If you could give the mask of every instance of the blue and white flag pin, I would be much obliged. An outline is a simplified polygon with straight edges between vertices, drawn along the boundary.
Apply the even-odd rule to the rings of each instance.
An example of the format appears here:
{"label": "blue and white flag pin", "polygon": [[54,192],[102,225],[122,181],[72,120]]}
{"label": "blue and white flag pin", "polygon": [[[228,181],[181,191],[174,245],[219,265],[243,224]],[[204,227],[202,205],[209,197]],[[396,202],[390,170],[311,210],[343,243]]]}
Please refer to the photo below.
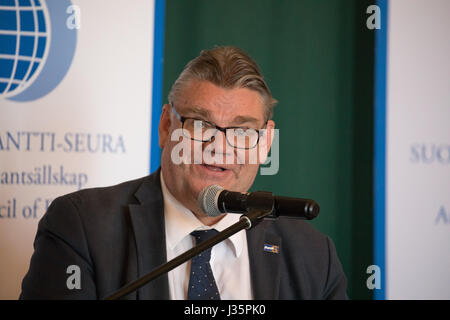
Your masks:
{"label": "blue and white flag pin", "polygon": [[279,247],[275,245],[268,244],[264,244],[264,251],[267,252],[278,254],[279,250]]}

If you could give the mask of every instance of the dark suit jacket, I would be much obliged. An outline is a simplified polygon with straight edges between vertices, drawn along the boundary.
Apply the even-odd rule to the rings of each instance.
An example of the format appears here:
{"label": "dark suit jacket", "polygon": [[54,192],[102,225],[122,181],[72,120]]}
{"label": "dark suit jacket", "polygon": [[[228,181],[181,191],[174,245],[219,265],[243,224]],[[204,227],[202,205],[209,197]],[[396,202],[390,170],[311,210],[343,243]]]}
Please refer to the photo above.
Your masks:
{"label": "dark suit jacket", "polygon": [[[156,267],[166,262],[166,249],[163,199],[158,171],[150,176],[110,187],[81,190],[55,199],[39,223],[29,270],[22,282],[21,299],[102,299],[126,284],[148,273]],[[305,221],[279,219],[275,221],[264,221],[247,232],[252,286],[255,299],[346,299],[346,279],[331,239],[317,231]],[[128,295],[127,299],[169,299],[168,275],[164,275]],[[79,265],[81,278],[81,289],[68,289],[67,282],[73,271],[67,272],[69,265]],[[279,254],[263,251],[264,244],[279,245]]]}

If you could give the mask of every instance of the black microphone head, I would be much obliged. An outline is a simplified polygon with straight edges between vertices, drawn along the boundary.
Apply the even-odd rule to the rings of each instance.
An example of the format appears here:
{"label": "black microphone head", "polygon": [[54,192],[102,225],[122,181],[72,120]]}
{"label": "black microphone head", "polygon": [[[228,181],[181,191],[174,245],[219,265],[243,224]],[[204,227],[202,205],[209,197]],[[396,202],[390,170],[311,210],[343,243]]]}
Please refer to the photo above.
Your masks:
{"label": "black microphone head", "polygon": [[319,206],[314,200],[310,200],[306,206],[305,204],[305,215],[309,220],[313,219],[317,217],[320,211],[320,207]]}
{"label": "black microphone head", "polygon": [[209,216],[216,217],[222,214],[218,208],[218,197],[220,193],[224,190],[221,186],[217,185],[211,185],[204,188],[200,193],[198,197],[198,204],[201,210],[205,212]]}
{"label": "black microphone head", "polygon": [[290,218],[303,219],[311,220],[317,217],[319,213],[320,209],[319,205],[313,200],[309,199],[295,198],[280,196],[275,196],[275,209],[277,213],[276,215]]}

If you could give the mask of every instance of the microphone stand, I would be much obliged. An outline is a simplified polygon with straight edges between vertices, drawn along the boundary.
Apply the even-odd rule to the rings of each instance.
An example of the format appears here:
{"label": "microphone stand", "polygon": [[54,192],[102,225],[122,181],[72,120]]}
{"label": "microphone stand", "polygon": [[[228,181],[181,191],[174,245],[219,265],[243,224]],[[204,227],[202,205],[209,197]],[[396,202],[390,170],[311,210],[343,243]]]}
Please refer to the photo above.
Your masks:
{"label": "microphone stand", "polygon": [[123,287],[109,296],[104,299],[106,300],[116,300],[132,292],[151,281],[168,272],[194,257],[207,249],[228,238],[238,232],[244,229],[250,229],[263,220],[263,218],[269,215],[273,209],[273,203],[271,207],[257,208],[253,208],[249,210],[249,212],[241,216],[239,221],[226,229],[182,254],[166,263],[158,267],[149,273]]}

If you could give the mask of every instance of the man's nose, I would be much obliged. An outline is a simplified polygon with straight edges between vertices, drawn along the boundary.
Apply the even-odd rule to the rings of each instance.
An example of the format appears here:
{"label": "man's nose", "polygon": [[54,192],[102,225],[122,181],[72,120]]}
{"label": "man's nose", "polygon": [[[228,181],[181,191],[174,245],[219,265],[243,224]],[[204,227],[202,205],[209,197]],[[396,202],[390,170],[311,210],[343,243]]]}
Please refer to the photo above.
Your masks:
{"label": "man's nose", "polygon": [[212,154],[218,155],[222,155],[226,157],[233,157],[234,155],[234,148],[228,144],[224,131],[217,130],[217,132],[212,136],[210,141],[204,143],[204,151],[207,147]]}

